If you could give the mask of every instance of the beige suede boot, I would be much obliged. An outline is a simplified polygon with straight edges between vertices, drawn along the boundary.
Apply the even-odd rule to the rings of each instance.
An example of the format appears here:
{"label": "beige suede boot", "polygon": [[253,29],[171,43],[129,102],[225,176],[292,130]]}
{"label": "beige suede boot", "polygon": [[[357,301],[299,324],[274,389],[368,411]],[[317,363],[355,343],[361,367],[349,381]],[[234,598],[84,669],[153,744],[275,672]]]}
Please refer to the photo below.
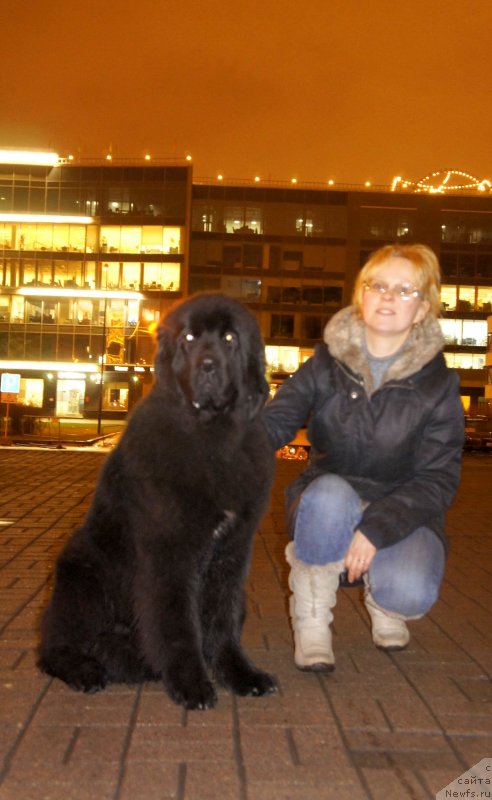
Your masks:
{"label": "beige suede boot", "polygon": [[330,626],[333,616],[330,610],[336,605],[336,594],[339,584],[339,575],[343,568],[342,561],[319,566],[306,564],[298,559],[295,554],[294,543],[290,542],[286,548],[286,558],[291,568],[289,579],[289,586],[293,593],[290,599],[290,612],[294,634],[295,652],[294,657],[296,668],[305,671],[333,671],[335,664]]}
{"label": "beige suede boot", "polygon": [[364,595],[364,602],[371,619],[372,638],[374,643],[378,648],[389,651],[401,650],[407,647],[410,639],[410,634],[405,623],[406,618],[399,614],[382,609],[375,601],[368,586],[366,584]]}

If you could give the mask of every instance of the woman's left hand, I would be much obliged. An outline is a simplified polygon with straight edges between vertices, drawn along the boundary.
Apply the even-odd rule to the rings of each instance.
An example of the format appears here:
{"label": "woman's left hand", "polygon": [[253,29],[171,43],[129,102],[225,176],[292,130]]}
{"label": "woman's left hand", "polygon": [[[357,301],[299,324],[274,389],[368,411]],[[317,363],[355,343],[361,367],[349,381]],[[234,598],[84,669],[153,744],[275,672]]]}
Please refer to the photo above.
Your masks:
{"label": "woman's left hand", "polygon": [[357,530],[354,534],[350,545],[344,560],[344,563],[347,570],[347,576],[349,583],[359,579],[363,573],[367,572],[377,551],[376,548],[361,531]]}

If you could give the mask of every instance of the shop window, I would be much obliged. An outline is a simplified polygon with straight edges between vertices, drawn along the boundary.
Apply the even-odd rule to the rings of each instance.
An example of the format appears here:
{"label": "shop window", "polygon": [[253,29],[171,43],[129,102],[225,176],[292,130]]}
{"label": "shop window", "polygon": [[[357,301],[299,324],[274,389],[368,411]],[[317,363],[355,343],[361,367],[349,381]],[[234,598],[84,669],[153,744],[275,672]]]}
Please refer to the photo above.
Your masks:
{"label": "shop window", "polygon": [[106,411],[128,411],[128,406],[129,392],[128,383],[124,382],[115,382],[111,381],[105,384],[104,382],[102,408]]}
{"label": "shop window", "polygon": [[43,408],[44,381],[42,379],[20,378],[20,388],[17,402],[20,405],[39,408]]}
{"label": "shop window", "polygon": [[56,415],[60,417],[82,417],[83,413],[85,393],[85,380],[81,379],[58,379],[57,383],[56,398]]}

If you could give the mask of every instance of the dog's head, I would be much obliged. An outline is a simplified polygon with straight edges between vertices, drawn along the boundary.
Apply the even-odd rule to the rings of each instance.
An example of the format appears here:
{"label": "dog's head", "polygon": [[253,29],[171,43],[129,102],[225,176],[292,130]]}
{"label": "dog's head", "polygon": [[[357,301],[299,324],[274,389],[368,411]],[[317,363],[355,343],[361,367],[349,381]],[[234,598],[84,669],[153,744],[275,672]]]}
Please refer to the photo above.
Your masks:
{"label": "dog's head", "polygon": [[258,326],[252,314],[239,302],[222,294],[208,293],[198,293],[174,305],[158,327],[158,351],[156,361],[156,382],[163,385],[173,381],[185,404],[203,419],[209,419],[219,414],[227,414],[239,408],[245,408],[250,419],[258,413],[268,395],[268,387],[265,377],[264,347]]}

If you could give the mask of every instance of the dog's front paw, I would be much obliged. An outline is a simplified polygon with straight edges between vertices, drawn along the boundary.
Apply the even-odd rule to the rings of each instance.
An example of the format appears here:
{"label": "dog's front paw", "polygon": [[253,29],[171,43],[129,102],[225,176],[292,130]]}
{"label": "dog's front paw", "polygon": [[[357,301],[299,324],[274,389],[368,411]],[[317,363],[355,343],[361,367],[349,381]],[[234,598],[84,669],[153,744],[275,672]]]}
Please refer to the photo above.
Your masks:
{"label": "dog's front paw", "polygon": [[261,670],[248,670],[234,675],[234,680],[230,682],[230,687],[234,693],[243,696],[249,695],[256,696],[260,696],[275,693],[278,689],[276,681],[273,676]]}
{"label": "dog's front paw", "polygon": [[277,682],[273,676],[261,670],[257,670],[250,683],[250,689],[247,693],[255,696],[259,696],[276,693],[278,690]]}
{"label": "dog's front paw", "polygon": [[206,710],[212,708],[216,705],[217,697],[215,690],[211,682],[207,679],[203,679],[189,685],[177,682],[167,682],[166,687],[170,698],[176,703],[190,710]]}
{"label": "dog's front paw", "polygon": [[273,676],[264,671],[259,669],[253,664],[240,652],[239,652],[222,659],[217,666],[217,676],[222,685],[228,688],[236,694],[242,696],[250,695],[259,696],[273,693],[277,691],[277,683]]}

